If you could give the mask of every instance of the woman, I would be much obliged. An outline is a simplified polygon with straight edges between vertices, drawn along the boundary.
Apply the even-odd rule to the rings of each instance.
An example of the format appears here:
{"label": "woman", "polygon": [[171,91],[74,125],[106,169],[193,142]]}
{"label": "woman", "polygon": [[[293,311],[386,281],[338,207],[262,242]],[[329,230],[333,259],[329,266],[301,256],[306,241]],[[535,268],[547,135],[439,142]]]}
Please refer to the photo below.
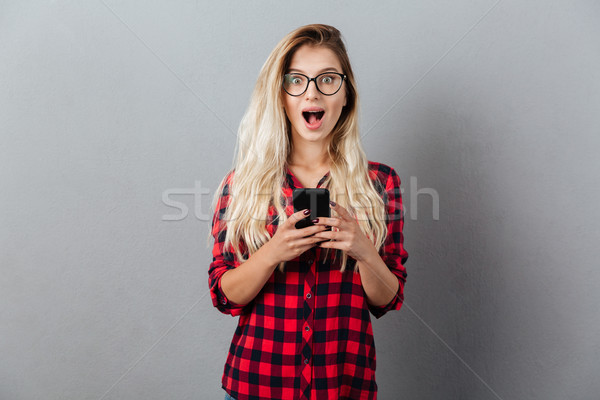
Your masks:
{"label": "woman", "polygon": [[[389,166],[367,160],[361,145],[357,119],[358,99],[353,72],[339,30],[327,25],[308,25],[295,30],[281,40],[262,67],[249,107],[241,122],[238,134],[238,154],[234,167],[223,180],[213,202],[215,212],[212,226],[213,260],[209,268],[209,285],[213,303],[222,313],[240,317],[229,351],[222,380],[227,399],[375,399],[377,391],[375,379],[376,359],[370,312],[378,319],[389,310],[400,310],[407,273],[403,265],[409,256],[403,246],[403,218],[399,176]],[[330,190],[332,217],[313,219],[314,225],[297,230],[294,223],[308,216],[307,210],[293,211],[292,190],[303,187],[326,188]]]}

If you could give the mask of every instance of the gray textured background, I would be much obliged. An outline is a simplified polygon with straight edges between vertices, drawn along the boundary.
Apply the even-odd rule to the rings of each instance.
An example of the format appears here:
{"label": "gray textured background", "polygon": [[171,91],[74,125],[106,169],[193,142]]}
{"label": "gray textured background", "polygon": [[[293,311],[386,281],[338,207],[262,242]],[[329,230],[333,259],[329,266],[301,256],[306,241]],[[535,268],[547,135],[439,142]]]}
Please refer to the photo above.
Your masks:
{"label": "gray textured background", "polygon": [[[344,33],[362,98],[361,125],[368,158],[394,166],[402,179],[406,209],[405,244],[409,254],[405,307],[374,321],[380,399],[571,400],[597,399],[600,391],[599,228],[600,64],[600,6],[597,1],[539,1],[372,2],[168,2],[112,1],[5,1],[0,4],[0,243],[0,399],[221,399],[223,366],[237,319],[218,313],[208,297],[207,270],[212,257],[206,243],[210,197],[231,165],[237,128],[260,68],[280,37],[300,25],[317,22],[332,24]],[[163,195],[190,208],[184,218],[163,201]],[[439,195],[439,219],[433,215],[433,198],[427,191]]]}

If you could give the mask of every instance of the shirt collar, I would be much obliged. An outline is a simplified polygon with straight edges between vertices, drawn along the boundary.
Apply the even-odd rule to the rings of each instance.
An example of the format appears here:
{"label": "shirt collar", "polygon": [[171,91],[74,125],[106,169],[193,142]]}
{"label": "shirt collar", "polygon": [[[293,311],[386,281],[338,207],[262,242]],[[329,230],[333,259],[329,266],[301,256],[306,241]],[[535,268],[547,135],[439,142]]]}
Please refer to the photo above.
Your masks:
{"label": "shirt collar", "polygon": [[[299,181],[291,171],[287,165],[286,166],[286,175],[287,181],[291,189],[299,188],[303,188],[302,184]],[[329,176],[330,172],[329,170],[325,175],[321,178],[316,187],[319,188],[327,178]]]}

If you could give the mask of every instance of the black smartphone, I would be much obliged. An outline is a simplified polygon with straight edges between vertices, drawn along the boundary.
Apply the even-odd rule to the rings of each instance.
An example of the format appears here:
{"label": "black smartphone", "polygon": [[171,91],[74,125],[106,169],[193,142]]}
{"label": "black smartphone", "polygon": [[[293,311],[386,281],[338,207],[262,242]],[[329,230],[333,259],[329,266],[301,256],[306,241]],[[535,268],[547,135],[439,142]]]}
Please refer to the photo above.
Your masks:
{"label": "black smartphone", "polygon": [[330,217],[329,194],[329,190],[325,188],[302,188],[293,190],[293,201],[294,213],[306,209],[310,209],[310,213],[309,216],[297,222],[295,226],[299,229],[314,225],[311,220],[320,217]]}

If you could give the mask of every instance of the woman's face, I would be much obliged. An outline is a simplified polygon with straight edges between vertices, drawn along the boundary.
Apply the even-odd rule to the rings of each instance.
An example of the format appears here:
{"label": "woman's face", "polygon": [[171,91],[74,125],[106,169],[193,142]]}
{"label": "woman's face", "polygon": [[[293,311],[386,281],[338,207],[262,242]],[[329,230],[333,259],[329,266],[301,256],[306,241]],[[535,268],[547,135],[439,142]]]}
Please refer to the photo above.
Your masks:
{"label": "woman's face", "polygon": [[[283,101],[286,114],[291,123],[292,139],[295,144],[305,141],[326,144],[329,135],[340,117],[342,109],[346,104],[346,90],[344,82],[337,93],[327,96],[318,91],[313,80],[311,81],[306,92],[299,96],[291,96],[283,90]],[[297,72],[312,78],[324,72],[334,72],[343,73],[340,62],[334,52],[327,48],[304,45],[297,49],[292,58],[288,69],[285,73]],[[306,110],[323,110],[322,116],[319,121],[320,112],[312,116]]]}

